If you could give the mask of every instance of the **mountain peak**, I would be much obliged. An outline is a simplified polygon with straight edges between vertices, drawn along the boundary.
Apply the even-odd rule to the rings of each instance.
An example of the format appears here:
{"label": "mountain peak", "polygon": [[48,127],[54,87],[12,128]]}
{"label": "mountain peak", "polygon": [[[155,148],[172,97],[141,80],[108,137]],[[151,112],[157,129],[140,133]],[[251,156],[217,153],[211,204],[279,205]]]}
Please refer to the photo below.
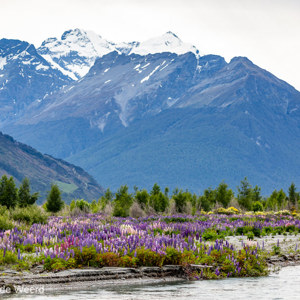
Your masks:
{"label": "mountain peak", "polygon": [[130,54],[134,53],[135,54],[144,55],[157,53],[168,52],[174,53],[179,55],[184,54],[188,52],[192,52],[197,56],[199,56],[199,51],[196,47],[191,44],[182,42],[182,41],[177,35],[170,31],[169,31],[161,36],[150,39],[140,43],[135,47],[134,46]]}
{"label": "mountain peak", "polygon": [[167,31],[164,35],[166,36],[166,35],[175,37],[175,38],[179,39],[179,38],[176,34],[171,31]]}
{"label": "mountain peak", "polygon": [[80,78],[86,74],[97,58],[115,50],[113,44],[91,31],[87,31],[82,29],[77,28],[65,31],[62,35],[60,39],[53,38],[45,40],[38,49],[38,51],[54,68],[58,69],[66,75],[75,80]]}
{"label": "mountain peak", "polygon": [[65,40],[70,36],[77,36],[84,35],[84,31],[78,28],[74,28],[76,29],[71,29],[64,32],[61,37],[61,40]]}

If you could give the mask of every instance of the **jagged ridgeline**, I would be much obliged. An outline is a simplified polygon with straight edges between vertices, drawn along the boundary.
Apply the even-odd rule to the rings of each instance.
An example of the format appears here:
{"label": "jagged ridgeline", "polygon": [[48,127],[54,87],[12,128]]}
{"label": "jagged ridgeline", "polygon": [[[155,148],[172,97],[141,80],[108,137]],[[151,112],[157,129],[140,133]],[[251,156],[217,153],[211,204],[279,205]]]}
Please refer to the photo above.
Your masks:
{"label": "jagged ridgeline", "polygon": [[47,191],[49,191],[52,183],[57,184],[62,192],[62,198],[68,202],[74,198],[97,199],[103,194],[103,190],[92,177],[80,168],[64,161],[59,159],[56,159],[49,155],[44,155],[31,147],[16,141],[11,137],[0,132],[0,177],[5,174],[8,176],[13,176],[17,184],[20,184],[25,177],[29,178],[32,192],[39,192],[40,196],[38,203],[44,202],[46,197]]}

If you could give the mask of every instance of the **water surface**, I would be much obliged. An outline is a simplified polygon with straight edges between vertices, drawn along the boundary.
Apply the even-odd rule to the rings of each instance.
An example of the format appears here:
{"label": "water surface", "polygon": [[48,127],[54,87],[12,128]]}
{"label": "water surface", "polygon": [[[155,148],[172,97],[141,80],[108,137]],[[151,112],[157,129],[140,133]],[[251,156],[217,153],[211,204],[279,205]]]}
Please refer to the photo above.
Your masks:
{"label": "water surface", "polygon": [[140,299],[144,300],[167,299],[221,299],[223,300],[232,299],[236,300],[241,299],[300,299],[300,266],[293,266],[281,269],[278,273],[274,273],[267,277],[253,278],[236,278],[220,280],[202,281],[186,281],[150,284],[144,285],[140,284],[107,286],[102,288],[98,288],[81,291],[71,291],[62,293],[61,291],[49,293],[42,295],[17,295],[4,298],[11,299],[57,300],[100,299],[108,300],[115,299]]}

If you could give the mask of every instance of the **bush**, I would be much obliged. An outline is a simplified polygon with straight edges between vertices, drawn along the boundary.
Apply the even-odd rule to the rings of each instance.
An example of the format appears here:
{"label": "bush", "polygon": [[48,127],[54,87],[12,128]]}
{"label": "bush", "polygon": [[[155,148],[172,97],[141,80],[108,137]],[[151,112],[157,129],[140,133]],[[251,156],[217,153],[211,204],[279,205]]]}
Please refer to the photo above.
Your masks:
{"label": "bush", "polygon": [[219,208],[214,212],[217,214],[223,214],[227,215],[238,214],[239,212],[239,210],[234,207],[230,207],[226,209],[222,207],[220,208]]}
{"label": "bush", "polygon": [[6,251],[2,249],[0,251],[0,265],[10,264],[14,264],[17,263],[18,259],[17,254],[12,252],[13,251]]}
{"label": "bush", "polygon": [[211,240],[209,241],[216,240],[218,238],[218,234],[213,230],[207,230],[202,234],[202,238],[206,241],[208,241]]}
{"label": "bush", "polygon": [[166,265],[170,264],[171,265],[178,265],[182,264],[182,260],[183,256],[182,253],[175,249],[170,247],[169,246],[166,250],[166,255],[164,263]]}
{"label": "bush", "polygon": [[15,227],[14,225],[7,215],[1,215],[0,218],[0,230],[9,230],[14,228]]}
{"label": "bush", "polygon": [[134,202],[130,209],[129,213],[130,217],[135,218],[144,217],[145,215],[145,214],[140,205],[136,202]]}
{"label": "bush", "polygon": [[253,203],[253,207],[252,208],[254,212],[263,211],[263,206],[261,202],[257,201]]}
{"label": "bush", "polygon": [[48,217],[43,211],[41,208],[35,205],[34,205],[29,206],[24,208],[18,207],[11,211],[11,215],[13,219],[13,220],[18,221],[24,222],[31,225],[34,223],[40,223],[45,224],[47,221]]}
{"label": "bush", "polygon": [[163,264],[165,258],[164,255],[157,253],[149,249],[145,249],[144,247],[141,248],[136,250],[137,265],[142,266],[157,266],[161,267]]}
{"label": "bush", "polygon": [[[115,267],[120,266],[121,263],[119,255],[115,253],[111,252],[106,252],[104,253],[100,253],[96,255],[95,262],[98,267]],[[124,264],[124,261],[123,262]]]}
{"label": "bush", "polygon": [[97,254],[96,250],[94,246],[90,247],[83,247],[81,252],[78,248],[73,249],[75,250],[74,258],[78,266],[92,266],[96,265],[96,258]]}
{"label": "bush", "polygon": [[91,207],[89,203],[86,201],[82,199],[80,200],[72,200],[72,202],[70,204],[70,210],[72,213],[72,215],[76,215],[75,216],[83,213],[85,214],[90,212],[91,211]]}

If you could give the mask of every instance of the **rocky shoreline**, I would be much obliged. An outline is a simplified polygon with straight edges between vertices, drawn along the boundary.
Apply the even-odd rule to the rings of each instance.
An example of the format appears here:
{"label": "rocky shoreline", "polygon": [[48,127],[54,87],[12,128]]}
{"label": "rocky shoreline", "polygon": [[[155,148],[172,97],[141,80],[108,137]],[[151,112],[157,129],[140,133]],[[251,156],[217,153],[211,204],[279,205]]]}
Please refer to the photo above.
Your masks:
{"label": "rocky shoreline", "polygon": [[[17,292],[20,286],[43,286],[43,291],[60,290],[70,290],[87,288],[90,286],[100,286],[124,283],[124,284],[141,282],[146,283],[152,282],[185,280],[187,279],[185,271],[182,266],[172,265],[168,265],[161,267],[122,268],[116,267],[104,267],[99,269],[95,268],[79,269],[73,269],[57,272],[41,272],[39,273],[34,270],[31,270],[36,273],[26,272],[21,273],[10,270],[6,270],[0,278],[0,285],[6,287],[8,292],[13,293]],[[191,265],[191,270],[199,270],[211,267],[209,266]],[[79,284],[74,286],[74,282]]]}
{"label": "rocky shoreline", "polygon": [[[200,265],[190,265],[186,268],[178,265],[168,265],[161,267],[151,267],[129,268],[111,267],[76,269],[71,269],[58,272],[48,272],[44,271],[43,266],[40,265],[28,271],[18,272],[14,270],[7,269],[2,271],[0,278],[0,286],[2,293],[8,294],[11,293],[18,293],[20,287],[35,288],[41,287],[43,292],[48,292],[61,290],[66,291],[87,289],[113,285],[146,284],[164,282],[180,281],[189,279],[189,274],[195,271],[200,271],[206,268],[212,268],[212,266]],[[267,257],[267,262],[270,272],[277,272],[281,267],[300,265],[300,253],[297,251],[291,251],[295,246],[299,240],[299,236],[282,236],[258,238],[253,241],[249,241],[244,237],[230,237],[226,238],[238,249],[246,243],[264,245],[265,251],[269,252],[275,245],[280,245],[280,254]]]}
{"label": "rocky shoreline", "polygon": [[[33,287],[37,288],[41,287],[43,292],[48,292],[60,290],[77,290],[100,287],[118,284],[148,284],[152,283],[180,281],[188,279],[187,272],[182,266],[172,265],[160,267],[123,268],[113,267],[104,267],[99,269],[95,268],[79,269],[73,269],[57,272],[42,272],[42,270],[31,270],[34,272],[24,272],[22,273],[10,270],[3,271],[0,281],[0,286],[6,289],[6,293],[16,293],[20,288],[24,286],[28,288]],[[281,267],[300,265],[300,255],[281,255],[279,256],[272,256],[267,259],[268,266],[271,272],[278,271]],[[211,266],[197,265],[190,265],[189,271],[200,271],[205,268],[211,268]]]}

